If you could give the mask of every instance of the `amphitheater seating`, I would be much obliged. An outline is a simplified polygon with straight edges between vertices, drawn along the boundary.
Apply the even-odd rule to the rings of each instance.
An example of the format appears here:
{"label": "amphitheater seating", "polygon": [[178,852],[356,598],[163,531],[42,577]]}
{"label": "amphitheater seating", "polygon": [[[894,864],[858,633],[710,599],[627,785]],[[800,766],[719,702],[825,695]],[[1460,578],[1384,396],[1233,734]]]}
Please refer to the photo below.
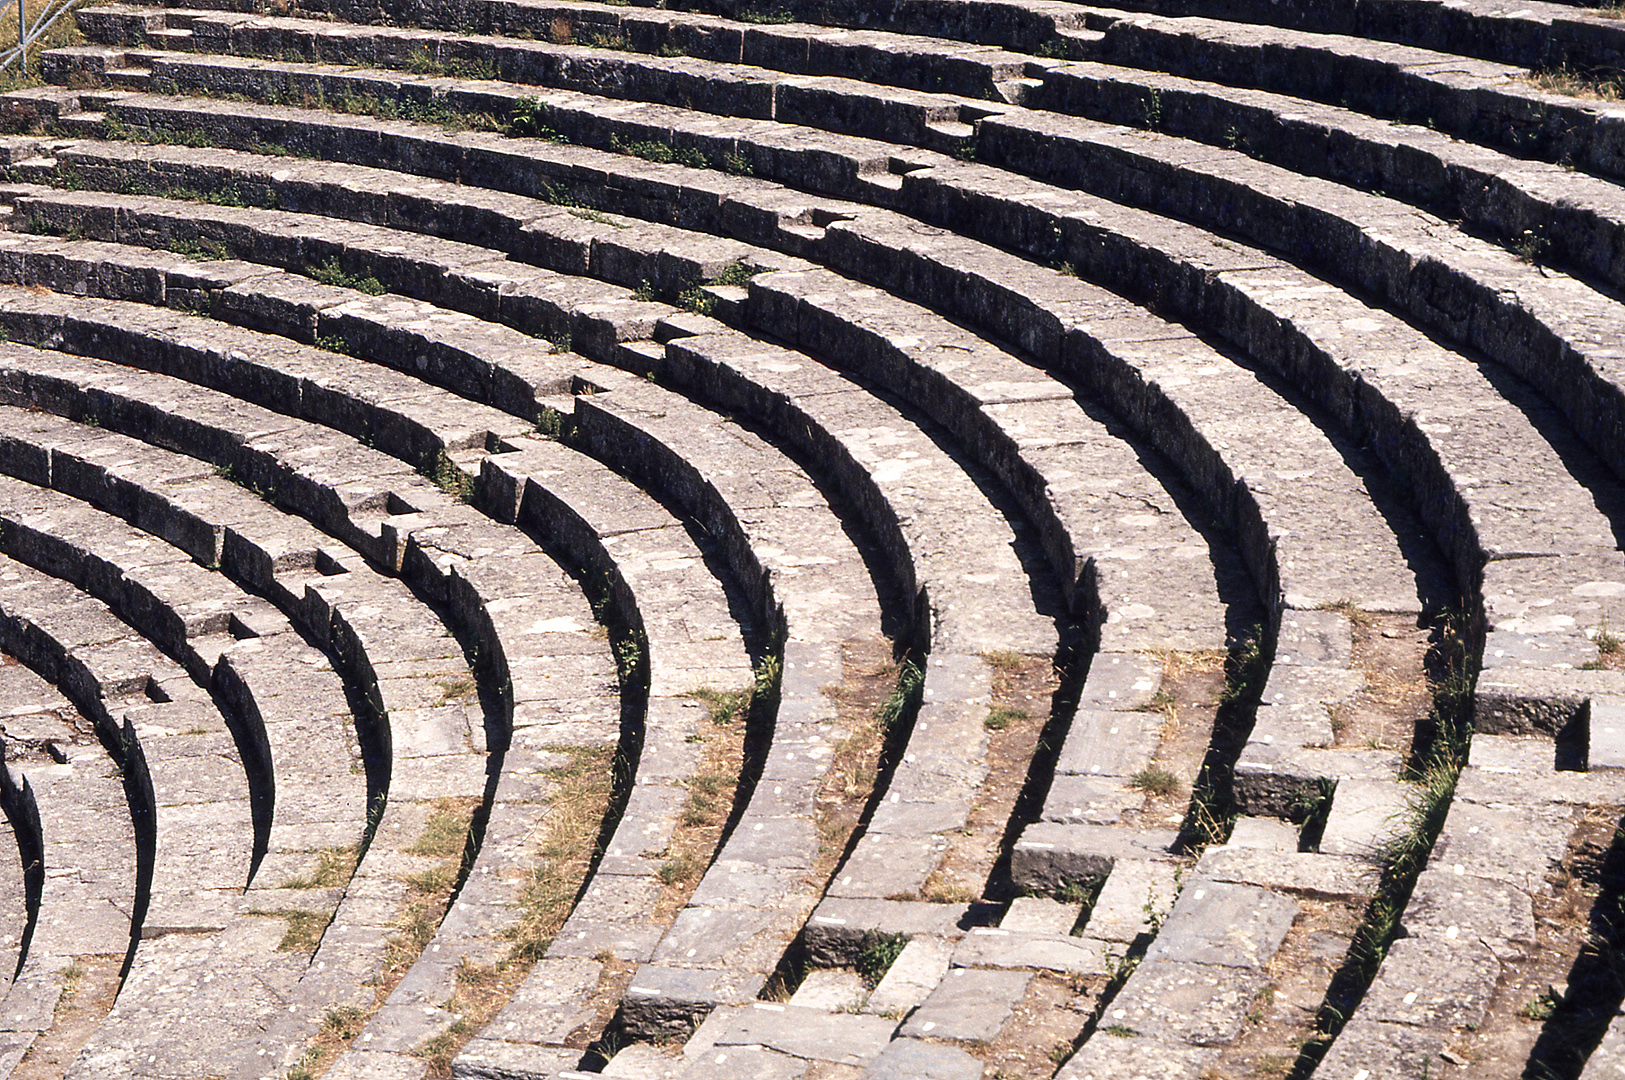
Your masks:
{"label": "amphitheater seating", "polygon": [[37,56],[41,77],[0,96],[0,468],[0,1074],[84,1077],[882,1078],[1619,1075],[1625,740],[1625,655],[1617,637],[1625,500],[1622,24],[1579,5],[1387,0],[1359,5],[1145,0],[1110,9],[1054,0],[495,0],[458,4],[209,1],[80,6],[76,41]]}

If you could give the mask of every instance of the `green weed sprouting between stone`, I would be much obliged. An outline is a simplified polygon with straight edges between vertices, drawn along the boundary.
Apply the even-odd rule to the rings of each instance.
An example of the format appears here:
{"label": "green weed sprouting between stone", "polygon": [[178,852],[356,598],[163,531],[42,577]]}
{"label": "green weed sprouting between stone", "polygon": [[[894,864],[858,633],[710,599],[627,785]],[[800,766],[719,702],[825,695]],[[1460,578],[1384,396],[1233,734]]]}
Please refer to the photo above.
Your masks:
{"label": "green weed sprouting between stone", "polygon": [[1442,662],[1442,672],[1433,680],[1433,706],[1429,719],[1433,734],[1428,754],[1406,770],[1410,788],[1400,824],[1377,851],[1378,883],[1360,926],[1356,929],[1343,965],[1334,976],[1317,1019],[1317,1033],[1304,1044],[1291,1077],[1308,1078],[1370,985],[1394,938],[1417,877],[1424,868],[1449,810],[1460,771],[1467,757],[1472,699],[1476,677],[1469,665],[1462,625],[1467,616],[1453,615],[1442,620],[1436,654]]}
{"label": "green weed sprouting between stone", "polygon": [[1130,778],[1129,786],[1152,796],[1169,796],[1177,793],[1182,786],[1178,775],[1160,766],[1150,765],[1139,770]]}
{"label": "green weed sprouting between stone", "polygon": [[372,273],[362,274],[352,274],[343,270],[335,254],[319,265],[306,267],[307,276],[320,283],[350,289],[374,296],[383,295],[388,289]]}
{"label": "green weed sprouting between stone", "polygon": [[513,106],[501,130],[510,136],[534,138],[557,143],[565,143],[570,141],[550,125],[551,113],[550,107],[536,97],[525,96],[518,99]]}
{"label": "green weed sprouting between stone", "polygon": [[462,469],[442,450],[426,472],[427,477],[445,492],[462,501],[467,502],[472,500],[476,486],[475,479]]}
{"label": "green weed sprouting between stone", "polygon": [[901,720],[913,713],[923,696],[924,670],[912,660],[906,660],[900,665],[896,686],[890,695],[877,707],[874,715],[877,724],[882,731],[888,731]]}
{"label": "green weed sprouting between stone", "polygon": [[871,988],[881,980],[902,952],[908,940],[904,934],[867,931],[863,937],[854,967],[867,985]]}
{"label": "green weed sprouting between stone", "polygon": [[995,705],[990,707],[988,713],[984,719],[984,726],[991,731],[1002,731],[1007,729],[1013,721],[1027,718],[1029,713],[1023,709]]}
{"label": "green weed sprouting between stone", "polygon": [[678,164],[696,168],[711,168],[711,163],[704,153],[694,147],[674,147],[668,143],[652,140],[625,140],[618,135],[610,137],[610,150],[660,164]]}

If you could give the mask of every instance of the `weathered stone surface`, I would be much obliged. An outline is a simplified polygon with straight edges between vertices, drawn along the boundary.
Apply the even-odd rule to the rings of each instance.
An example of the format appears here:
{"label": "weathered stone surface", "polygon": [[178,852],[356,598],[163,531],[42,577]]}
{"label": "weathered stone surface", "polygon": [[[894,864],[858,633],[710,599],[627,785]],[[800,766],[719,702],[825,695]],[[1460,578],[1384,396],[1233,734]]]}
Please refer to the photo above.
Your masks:
{"label": "weathered stone surface", "polygon": [[1064,903],[1042,897],[1019,897],[1012,900],[999,924],[1001,929],[1022,933],[1045,934],[1058,937],[1069,935],[1079,920],[1082,910],[1081,905]]}
{"label": "weathered stone surface", "polygon": [[939,984],[949,969],[954,946],[949,942],[935,936],[920,935],[910,938],[869,996],[863,1011],[889,1015],[905,1014],[923,1002]]}
{"label": "weathered stone surface", "polygon": [[1442,935],[1395,940],[1382,964],[1382,977],[1374,982],[1360,1008],[1360,1015],[1371,1021],[1388,1022],[1448,1032],[1481,1023],[1501,973],[1501,965],[1488,947],[1474,939]]}
{"label": "weathered stone surface", "polygon": [[1120,1025],[1138,1034],[1163,1040],[1201,1046],[1217,1046],[1232,1043],[1241,1029],[1252,1000],[1266,982],[1261,975],[1219,965],[1172,961],[1148,957],[1134,972],[1107,1009],[1103,1025]]}
{"label": "weathered stone surface", "polygon": [[1018,885],[1041,893],[1057,894],[1068,884],[1087,884],[1107,878],[1118,858],[1140,859],[1153,858],[1168,851],[1174,839],[1173,835],[1155,832],[1131,833],[1106,826],[1038,823],[1026,828],[1016,843],[1012,856],[1012,875]]}
{"label": "weathered stone surface", "polygon": [[1444,1032],[1402,1024],[1365,1019],[1357,1015],[1345,1026],[1319,1067],[1332,1070],[1328,1075],[1353,1076],[1364,1070],[1370,1076],[1390,1076],[1406,1080],[1420,1080],[1437,1074],[1441,1061],[1438,1053],[1448,1045],[1449,1035]]}
{"label": "weathered stone surface", "polygon": [[1349,778],[1338,781],[1319,847],[1322,854],[1379,857],[1385,843],[1409,827],[1411,815],[1410,808],[1415,796],[1406,784]]}
{"label": "weathered stone surface", "polygon": [[1153,860],[1124,858],[1116,861],[1090,912],[1085,931],[1089,938],[1128,944],[1150,930],[1153,920],[1162,921],[1172,907],[1179,893],[1180,871],[1176,865]]}
{"label": "weathered stone surface", "polygon": [[1147,954],[1147,959],[1222,965],[1259,970],[1274,955],[1299,911],[1296,902],[1261,888],[1218,883],[1197,878],[1186,883]]}
{"label": "weathered stone surface", "polygon": [[1010,1018],[1013,1007],[1022,997],[1031,978],[1028,972],[984,970],[956,967],[951,969],[921,1005],[909,1017],[899,1030],[903,1036],[990,1043]]}
{"label": "weathered stone surface", "polygon": [[982,1074],[982,1063],[961,1049],[907,1038],[899,1038],[890,1043],[864,1074],[867,1080],[977,1080]]}
{"label": "weathered stone surface", "polygon": [[1309,853],[1285,852],[1218,847],[1208,849],[1196,865],[1196,875],[1216,881],[1257,885],[1276,891],[1293,892],[1316,897],[1368,897],[1377,885],[1376,869],[1363,860]]}
{"label": "weathered stone surface", "polygon": [[715,1042],[717,1047],[736,1045],[759,1045],[798,1057],[851,1065],[865,1065],[875,1060],[887,1044],[894,1028],[894,1022],[880,1017],[825,1012],[793,1006],[757,1002],[742,1011]]}
{"label": "weathered stone surface", "polygon": [[991,928],[975,928],[965,937],[954,951],[953,962],[957,967],[1035,968],[1078,974],[1100,974],[1107,970],[1098,942],[1091,939],[1017,932]]}

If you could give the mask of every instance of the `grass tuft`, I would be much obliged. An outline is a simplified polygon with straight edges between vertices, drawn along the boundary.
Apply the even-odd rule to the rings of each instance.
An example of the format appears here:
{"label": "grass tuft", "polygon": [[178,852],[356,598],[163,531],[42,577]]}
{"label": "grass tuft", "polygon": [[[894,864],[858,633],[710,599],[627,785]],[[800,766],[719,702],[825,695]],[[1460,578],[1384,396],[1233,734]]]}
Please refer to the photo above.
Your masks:
{"label": "grass tuft", "polygon": [[1157,765],[1150,765],[1139,770],[1131,777],[1129,782],[1131,787],[1153,796],[1170,796],[1176,794],[1183,788],[1178,775]]}

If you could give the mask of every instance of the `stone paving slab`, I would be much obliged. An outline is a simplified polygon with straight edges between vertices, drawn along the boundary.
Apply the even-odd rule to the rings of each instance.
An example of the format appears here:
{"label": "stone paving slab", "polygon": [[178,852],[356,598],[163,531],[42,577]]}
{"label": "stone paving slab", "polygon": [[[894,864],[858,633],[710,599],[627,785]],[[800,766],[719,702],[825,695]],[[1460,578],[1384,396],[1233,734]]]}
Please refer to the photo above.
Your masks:
{"label": "stone paving slab", "polygon": [[[1115,20],[1102,43],[1100,58],[1328,101],[1332,85],[1347,87],[1347,106],[1382,116],[1399,116],[1417,124],[1429,118],[1443,131],[1496,145],[1507,145],[1510,133],[1545,129],[1548,118],[1569,120],[1564,136],[1545,135],[1537,144],[1548,159],[1581,161],[1617,174],[1619,159],[1614,140],[1599,136],[1609,123],[1579,101],[1523,88],[1516,79],[1523,71],[1498,61],[1476,60],[1411,45],[1372,41],[1339,33],[1323,34],[1280,28],[1261,29],[1204,18],[1161,19],[1151,15]],[[1286,63],[1257,63],[1263,49],[1281,57]]]}
{"label": "stone paving slab", "polygon": [[[47,735],[65,761],[58,765],[54,756],[8,766],[8,783],[26,779],[39,821],[38,843],[45,863],[64,872],[47,874],[41,883],[40,906],[25,966],[14,982],[9,980],[0,1008],[0,1028],[14,1032],[38,1032],[49,1028],[62,981],[61,972],[75,955],[122,954],[129,948],[132,928],[129,914],[136,886],[136,850],[129,805],[112,760],[97,744],[75,734],[75,727],[88,732],[92,726],[60,692],[20,663],[0,666],[0,688],[11,711],[33,709],[42,735]],[[27,916],[19,903],[7,922]],[[8,745],[8,756],[15,761],[22,748]],[[15,881],[23,885],[20,862]]]}
{"label": "stone paving slab", "polygon": [[1401,834],[1407,825],[1414,796],[1407,784],[1348,778],[1339,781],[1333,796],[1331,809],[1326,821],[1319,849],[1324,854],[1374,857],[1394,837]]}
{"label": "stone paving slab", "polygon": [[983,1073],[982,1063],[961,1049],[908,1038],[899,1038],[890,1043],[864,1074],[866,1080],[977,1080]]}
{"label": "stone paving slab", "polygon": [[1470,1028],[1482,1022],[1501,974],[1501,965],[1488,947],[1472,938],[1405,938],[1394,942],[1383,961],[1383,976],[1361,1002],[1361,1014],[1369,1021],[1396,1023],[1442,1031]]}
{"label": "stone paving slab", "polygon": [[1105,1038],[1092,1039],[1068,1060],[1057,1074],[1058,1080],[1199,1080],[1221,1053],[1218,1048],[1170,1045],[1162,1041],[1147,1038],[1109,1035]]}
{"label": "stone paving slab", "polygon": [[1174,864],[1146,859],[1120,858],[1115,861],[1090,911],[1084,930],[1089,938],[1127,944],[1152,931],[1154,922],[1164,920],[1180,892],[1182,869]]}
{"label": "stone paving slab", "polygon": [[1017,841],[1012,856],[1012,875],[1019,884],[1048,895],[1057,894],[1066,883],[1087,883],[1107,879],[1119,859],[1171,858],[1170,850],[1175,838],[1170,832],[1130,832],[1103,825],[1062,825],[1042,822],[1027,826]]}
{"label": "stone paving slab", "polygon": [[910,938],[869,995],[863,1006],[863,1011],[891,1016],[904,1016],[925,1001],[946,975],[950,967],[953,947],[949,941],[934,936],[918,935]]}
{"label": "stone paving slab", "polygon": [[1076,974],[1107,974],[1107,967],[1103,948],[1098,940],[1071,936],[1018,932],[997,928],[978,927],[971,930],[954,951],[953,962],[957,968],[1041,969]]}
{"label": "stone paving slab", "polygon": [[1162,1042],[1200,1046],[1221,1046],[1233,1042],[1240,1032],[1253,999],[1268,981],[1261,974],[1215,965],[1168,960],[1149,957],[1136,968],[1103,1015],[1109,1025],[1119,1025]]}
{"label": "stone paving slab", "polygon": [[895,1022],[880,1017],[832,1013],[786,1005],[758,1002],[743,1009],[715,1041],[718,1048],[734,1045],[758,1045],[802,1058],[852,1065],[865,1065],[873,1061],[886,1047],[895,1026]]}
{"label": "stone paving slab", "polygon": [[1258,970],[1275,954],[1299,911],[1296,902],[1261,888],[1212,882],[1197,878],[1185,884],[1146,955],[1148,959],[1221,965]]}
{"label": "stone paving slab", "polygon": [[971,918],[971,908],[963,904],[945,904],[887,899],[843,898],[827,894],[806,924],[804,941],[817,962],[834,966],[853,964],[865,934],[872,932],[890,935],[900,934],[910,939],[921,936],[958,940],[966,931],[960,927]]}

